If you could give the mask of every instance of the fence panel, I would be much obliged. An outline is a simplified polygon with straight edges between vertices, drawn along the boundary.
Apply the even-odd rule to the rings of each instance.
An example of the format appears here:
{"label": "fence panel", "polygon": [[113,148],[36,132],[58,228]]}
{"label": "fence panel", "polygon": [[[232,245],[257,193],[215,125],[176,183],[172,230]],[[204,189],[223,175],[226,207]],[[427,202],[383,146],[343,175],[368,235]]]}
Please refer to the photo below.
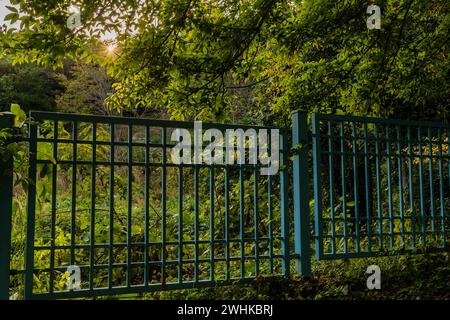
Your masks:
{"label": "fence panel", "polygon": [[[245,282],[260,276],[290,275],[290,235],[292,231],[295,244],[293,255],[297,271],[307,277],[311,272],[311,234],[309,182],[314,186],[314,238],[316,259],[356,258],[412,252],[448,251],[450,240],[450,127],[445,124],[346,116],[312,114],[312,135],[308,126],[308,113],[298,112],[293,113],[292,150],[288,149],[287,129],[202,123],[199,134],[199,123],[39,112],[31,112],[29,130],[29,165],[27,198],[26,236],[18,240],[26,239],[24,268],[17,268],[21,259],[13,259],[15,268],[10,270],[12,191],[11,159],[0,166],[0,220],[2,224],[0,255],[0,300],[9,297],[10,277],[24,276],[25,299],[68,298],[204,287],[234,282]],[[275,152],[279,153],[278,170],[272,175],[261,174],[268,164],[260,162],[251,163],[251,158]],[[290,228],[290,151],[293,155],[293,206],[294,228]],[[213,145],[224,147],[208,154],[214,159],[226,158],[224,163],[197,160]],[[228,136],[229,131],[242,136],[241,145],[245,152],[235,152],[235,139]],[[1,117],[0,128],[13,126],[10,119]],[[20,246],[14,243],[14,257],[20,256]],[[310,150],[312,154],[312,180],[310,176]],[[177,155],[189,161],[179,162],[173,156]],[[279,133],[275,138],[269,133],[272,129]],[[233,153],[227,152],[231,141]],[[252,132],[258,141],[250,140]],[[179,135],[182,128],[188,135]],[[235,155],[242,163],[235,163]]]}
{"label": "fence panel", "polygon": [[316,259],[329,259],[372,256],[411,251],[444,251],[448,249],[450,239],[449,235],[450,223],[449,214],[450,202],[449,125],[436,123],[390,120],[345,116],[327,116],[313,113],[312,127],[313,145]]}
{"label": "fence panel", "polygon": [[[241,164],[178,163],[170,156],[176,145],[170,139],[177,129],[185,129],[205,147],[206,143],[193,133],[194,123],[111,117],[89,116],[39,112],[32,112],[29,141],[30,156],[25,274],[25,299],[65,298],[201,287],[254,279],[260,275],[289,275],[288,159],[287,132],[280,129],[280,172],[275,175],[264,176],[260,175],[261,164],[248,164],[252,148],[244,155],[246,162]],[[258,134],[272,128],[203,124],[203,129],[215,129],[224,134],[229,130],[253,130]],[[67,278],[71,271],[76,279],[78,269],[81,281],[80,285],[69,289]],[[190,151],[195,155],[195,150],[182,148],[181,157]]]}

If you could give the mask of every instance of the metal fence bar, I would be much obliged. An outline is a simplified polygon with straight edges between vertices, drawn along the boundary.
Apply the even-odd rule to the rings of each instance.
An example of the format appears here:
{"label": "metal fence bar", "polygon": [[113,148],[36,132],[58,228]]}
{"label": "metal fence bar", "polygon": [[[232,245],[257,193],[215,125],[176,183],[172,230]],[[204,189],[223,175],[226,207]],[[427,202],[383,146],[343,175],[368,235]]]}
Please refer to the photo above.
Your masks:
{"label": "metal fence bar", "polygon": [[258,276],[259,274],[259,237],[258,233],[259,225],[259,218],[258,197],[258,176],[257,167],[255,164],[254,175],[254,194],[253,198],[254,214],[253,220],[254,224],[254,238],[255,246],[254,250],[255,258],[255,275]]}
{"label": "metal fence bar", "polygon": [[341,155],[341,164],[340,162],[341,169],[341,173],[342,195],[342,209],[343,221],[344,227],[343,225],[344,237],[344,253],[348,253],[348,232],[347,209],[347,197],[346,174],[345,155],[344,157],[345,147],[345,133],[344,122],[341,122],[340,125]]}
{"label": "metal fence bar", "polygon": [[[273,244],[273,225],[274,225],[273,221],[274,217],[273,214],[272,193],[272,177],[273,176],[269,175],[267,180],[267,184],[268,206],[268,216],[269,220],[268,231],[268,253],[270,258],[269,261],[269,271],[272,275],[274,271],[273,254],[274,249]],[[271,147],[271,137],[269,134],[269,140],[268,144],[270,150]]]}
{"label": "metal fence bar", "polygon": [[72,169],[72,184],[71,215],[71,235],[70,262],[71,266],[75,264],[75,252],[74,247],[76,240],[75,235],[76,213],[76,207],[77,201],[76,197],[77,185],[77,162],[76,164],[77,156],[77,151],[78,129],[78,122],[74,121],[72,127],[73,132],[72,133],[72,137],[73,141],[72,146],[72,162],[73,160]]}
{"label": "metal fence bar", "polygon": [[401,131],[401,130],[400,126],[396,126],[397,136],[397,150],[398,172],[399,204],[399,209],[401,226],[401,230],[402,236],[401,235],[402,243],[402,247],[405,247],[405,222],[404,207],[403,184],[403,167],[402,158],[403,158],[402,154]]}
{"label": "metal fence bar", "polygon": [[365,155],[364,159],[365,175],[365,187],[366,191],[365,195],[366,205],[366,224],[368,244],[368,251],[372,253],[372,216],[370,198],[371,200],[371,192],[370,179],[371,175],[369,163],[369,156],[368,131],[368,127],[367,123],[364,123],[364,151]]}
{"label": "metal fence bar", "polygon": [[[9,295],[10,262],[12,218],[13,181],[13,157],[8,158],[4,158],[0,160],[0,300],[9,300]],[[14,122],[14,115],[0,114],[0,130],[13,128]]]}
{"label": "metal fence bar", "polygon": [[214,189],[215,183],[214,184],[215,175],[213,163],[213,159],[211,159],[211,166],[209,170],[210,176],[209,175],[210,195],[210,207],[209,216],[210,222],[209,220],[210,230],[210,245],[209,243],[210,251],[210,279],[213,283],[215,279],[215,267],[214,263],[215,247],[215,227],[214,222],[215,207],[214,203],[215,197]]}
{"label": "metal fence bar", "polygon": [[[244,222],[244,209],[245,211],[244,204],[245,199],[244,176],[244,169],[242,165],[243,161],[242,160],[239,170],[239,186],[240,198],[239,203],[240,201],[239,210],[239,220],[240,248],[240,272],[241,278],[245,278],[245,245]],[[238,157],[242,157],[244,155],[238,155]]]}
{"label": "metal fence bar", "polygon": [[[25,282],[24,299],[31,299],[33,295],[33,291],[34,283],[33,279],[34,271],[34,249],[35,227],[35,217],[36,195],[36,183],[29,183],[28,186],[27,220],[26,237],[25,266]],[[28,177],[35,182],[37,173],[36,163],[37,155],[37,137],[38,129],[36,125],[31,122],[29,126],[29,168]],[[30,113],[30,119],[33,119],[33,113]]]}
{"label": "metal fence bar", "polygon": [[197,284],[200,278],[199,271],[199,167],[196,165],[194,168],[194,241],[195,251],[194,255],[195,259],[194,273],[195,283]]}
{"label": "metal fence bar", "polygon": [[392,172],[391,143],[392,145],[390,132],[391,130],[389,126],[386,126],[386,136],[387,142],[386,146],[387,150],[386,152],[387,158],[387,167],[388,189],[388,204],[389,222],[390,244],[390,250],[392,250],[394,246],[394,228],[393,205],[393,200],[392,177]]}
{"label": "metal fence bar", "polygon": [[57,142],[56,142],[58,135],[58,121],[54,121],[53,128],[53,132],[54,140],[53,144],[52,153],[54,159],[54,163],[52,165],[52,184],[51,201],[52,205],[51,210],[51,235],[50,262],[50,266],[49,289],[50,293],[53,293],[54,287],[54,275],[55,253],[55,245],[56,231],[55,233],[56,225],[56,213],[57,177],[57,161],[58,157],[57,152]]}
{"label": "metal fence bar", "polygon": [[90,224],[90,232],[89,241],[90,245],[89,252],[90,265],[89,274],[89,287],[92,291],[94,287],[94,270],[93,266],[95,265],[95,246],[94,248],[96,230],[95,226],[96,222],[96,173],[97,167],[96,163],[97,159],[97,149],[96,145],[97,135],[97,125],[94,121],[92,124],[92,154],[91,177],[91,201]]}
{"label": "metal fence bar", "polygon": [[[434,234],[435,231],[436,220],[435,217],[435,213],[436,207],[435,209],[434,188],[434,177],[433,172],[434,174],[433,157],[433,150],[432,135],[431,128],[428,128],[427,132],[428,138],[427,136],[428,141],[429,155],[428,161],[429,167],[429,176],[430,198],[430,205],[431,225],[431,229]],[[433,235],[433,239],[434,237],[436,235]]]}
{"label": "metal fence bar", "polygon": [[439,173],[439,192],[441,227],[442,247],[446,249],[446,240],[445,233],[446,235],[445,220],[445,209],[444,186],[444,179],[443,158],[443,152],[442,143],[443,145],[442,136],[442,130],[440,127],[438,130],[438,151],[439,157],[438,161]]}
{"label": "metal fence bar", "polygon": [[162,152],[162,196],[161,202],[162,210],[161,238],[162,243],[161,254],[161,277],[162,285],[165,285],[166,281],[166,265],[167,255],[166,250],[167,246],[166,242],[167,216],[167,205],[166,201],[167,195],[167,165],[166,167],[167,161],[167,128],[163,126],[162,131],[162,141],[163,145]]}
{"label": "metal fence bar", "polygon": [[229,187],[230,189],[229,181],[230,177],[228,176],[230,175],[229,168],[227,165],[225,168],[225,174],[224,178],[225,188],[224,193],[225,191],[225,236],[224,234],[225,242],[225,248],[226,270],[226,280],[229,281],[230,279],[230,238],[229,234],[230,224],[230,200],[229,196],[230,192]]}
{"label": "metal fence bar", "polygon": [[183,243],[184,239],[183,238],[183,198],[184,200],[183,193],[183,166],[180,164],[178,171],[178,244],[178,282],[181,284],[183,281]]}
{"label": "metal fence bar", "polygon": [[[144,173],[145,177],[144,186],[145,189],[144,194],[145,202],[145,206],[144,229],[145,227],[144,236],[144,286],[148,286],[150,281],[149,276],[149,244],[150,240],[149,236],[150,222],[150,169],[149,165],[150,159],[150,152],[149,148],[150,140],[150,128],[147,126],[145,126],[145,138],[144,136],[146,146],[145,149],[145,169]],[[181,222],[182,220],[181,216],[180,218]],[[181,237],[182,239],[182,232]]]}
{"label": "metal fence bar", "polygon": [[419,179],[420,201],[420,209],[421,223],[421,227],[422,245],[426,245],[426,235],[425,230],[427,223],[427,219],[425,215],[425,208],[424,189],[423,166],[423,151],[422,136],[421,127],[418,127],[418,131],[419,151]]}
{"label": "metal fence bar", "polygon": [[357,138],[356,125],[354,121],[352,123],[352,138],[353,160],[353,169],[354,203],[354,223],[356,242],[356,252],[361,252],[360,241],[360,223],[359,200],[360,200],[359,193],[359,179],[357,151]]}
{"label": "metal fence bar", "polygon": [[[315,199],[316,255],[321,259],[332,259],[377,256],[405,252],[441,251],[446,250],[448,229],[446,225],[446,191],[444,186],[446,177],[446,164],[450,159],[443,151],[444,126],[440,124],[403,121],[396,122],[370,118],[345,116],[324,116],[317,113],[313,118],[313,150]],[[329,159],[338,154],[341,158],[342,199],[335,199],[333,194],[335,190],[333,173],[334,163]],[[334,136],[335,127],[340,128],[341,147],[339,152],[335,151],[330,143]],[[322,175],[327,175],[330,188],[322,189]],[[342,210],[341,218],[332,214],[336,207]],[[335,241],[344,242],[344,248],[336,248]],[[418,170],[418,186],[415,185],[414,174]],[[339,222],[339,231],[333,230],[333,223]],[[352,162],[352,171],[348,173],[346,164]],[[329,158],[325,163],[320,160],[320,154]],[[346,200],[349,195],[354,201],[351,205]],[[353,209],[353,215],[349,217],[348,206]],[[385,239],[389,241],[389,247],[384,247]],[[349,234],[346,229],[347,225],[353,229]],[[417,137],[413,136],[412,131],[417,130]],[[365,185],[365,190],[361,191],[361,184]],[[371,240],[375,234],[377,243]],[[360,212],[364,205],[366,213]],[[373,191],[376,195],[376,199],[371,196]],[[376,184],[372,184],[374,174]],[[352,185],[345,182],[351,180]],[[374,160],[375,168],[371,167]],[[323,207],[317,209],[318,204]],[[377,226],[377,230],[371,230]],[[361,181],[363,175],[365,180]]]}
{"label": "metal fence bar", "polygon": [[382,197],[381,174],[381,160],[382,156],[381,153],[380,138],[379,125],[377,124],[375,125],[376,153],[376,191],[377,195],[378,225],[378,240],[379,248],[383,250],[383,212]]}
{"label": "metal fence bar", "polygon": [[[413,213],[415,208],[414,202],[413,181],[413,152],[411,131],[411,127],[409,125],[407,128],[408,150],[408,164],[409,198],[409,209],[411,213]],[[412,247],[415,248],[416,246],[416,234],[415,236],[416,228],[416,218],[414,214],[411,218],[412,222],[411,221],[412,227],[411,225],[412,233]]]}
{"label": "metal fence bar", "polygon": [[292,143],[293,147],[296,151],[294,154],[293,165],[294,193],[293,197],[294,201],[294,233],[296,271],[304,276],[309,276],[311,272],[310,223],[309,190],[309,172],[308,149],[309,145],[308,136],[307,112],[293,112]]}
{"label": "metal fence bar", "polygon": [[314,186],[314,192],[315,230],[316,256],[317,261],[321,259],[323,254],[323,238],[321,235],[323,234],[322,207],[322,188],[321,159],[321,151],[320,147],[321,143],[320,138],[320,118],[319,114],[315,113],[312,116],[312,123],[313,145],[313,164]]}
{"label": "metal fence bar", "polygon": [[281,149],[280,156],[280,166],[281,170],[280,175],[280,195],[281,209],[280,207],[281,215],[281,229],[282,247],[281,247],[283,259],[282,262],[282,274],[286,276],[290,276],[290,242],[289,211],[289,168],[288,164],[289,160],[289,151],[288,146],[287,131],[283,130],[280,136],[281,141],[280,142]]}
{"label": "metal fence bar", "polygon": [[129,124],[128,129],[128,168],[127,173],[128,177],[127,186],[127,259],[126,286],[129,287],[131,286],[131,273],[132,251],[132,222],[133,200],[133,168],[132,164],[133,160],[133,150],[132,146],[133,138],[133,126]]}
{"label": "metal fence bar", "polygon": [[115,138],[115,125],[111,123],[110,128],[110,161],[109,184],[109,227],[108,225],[109,233],[108,260],[109,265],[108,270],[108,287],[110,290],[113,286],[113,269],[112,267],[114,259],[114,220],[115,206],[114,199],[115,187],[114,189],[115,181],[115,169],[114,165],[115,155],[115,144],[114,146]]}
{"label": "metal fence bar", "polygon": [[328,160],[329,168],[328,172],[329,178],[329,186],[330,208],[330,217],[331,227],[330,225],[332,239],[331,242],[331,250],[333,254],[336,252],[336,240],[334,236],[335,232],[335,194],[334,190],[335,186],[334,179],[334,132],[333,127],[331,121],[328,124],[328,147],[329,153]]}

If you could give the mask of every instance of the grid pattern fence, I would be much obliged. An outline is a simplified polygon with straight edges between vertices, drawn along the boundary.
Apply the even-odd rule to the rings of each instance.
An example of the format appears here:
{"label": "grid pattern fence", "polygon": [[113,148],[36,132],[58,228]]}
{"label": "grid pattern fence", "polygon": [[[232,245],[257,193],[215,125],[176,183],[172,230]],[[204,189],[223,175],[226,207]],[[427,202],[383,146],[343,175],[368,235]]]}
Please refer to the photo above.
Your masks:
{"label": "grid pattern fence", "polygon": [[[184,128],[193,134],[194,123],[126,118],[74,115],[53,113],[33,112],[29,116],[33,123],[29,129],[29,148],[30,158],[25,267],[25,298],[63,298],[201,287],[252,279],[261,275],[286,275],[289,271],[288,224],[287,167],[282,164],[287,161],[287,136],[285,131],[280,131],[281,169],[275,176],[261,176],[259,164],[249,164],[247,153],[245,164],[214,164],[174,163],[171,153],[176,144],[170,140],[175,130]],[[76,290],[67,290],[67,272],[70,265],[80,267],[81,287]],[[216,129],[225,134],[227,130],[266,130],[270,128],[203,124],[203,129]]]}
{"label": "grid pattern fence", "polygon": [[328,259],[371,256],[416,251],[447,251],[450,240],[450,150],[449,145],[450,125],[436,123],[390,120],[374,118],[313,114],[312,121],[313,153],[315,242],[317,259]]}
{"label": "grid pattern fence", "polygon": [[[0,299],[8,299],[12,288],[23,288],[25,299],[50,299],[122,294],[212,286],[229,283],[251,281],[260,276],[289,276],[292,260],[298,272],[307,277],[312,273],[311,258],[313,251],[317,260],[368,257],[394,254],[448,251],[450,243],[450,130],[449,124],[294,112],[291,135],[286,129],[226,124],[202,124],[202,130],[214,130],[226,138],[228,131],[241,132],[246,149],[240,162],[195,162],[196,141],[200,141],[201,150],[207,149],[211,140],[196,137],[194,122],[184,122],[40,112],[30,112],[28,148],[26,192],[19,193],[12,173],[16,171],[12,156],[0,161]],[[273,175],[263,175],[261,170],[267,166],[249,159],[261,152],[279,152],[278,171]],[[194,146],[183,147],[179,156],[194,160],[180,163],[172,158],[180,142],[175,140],[181,128],[194,138]],[[276,144],[270,133],[262,145],[245,138],[248,131],[257,135],[277,129]],[[0,129],[13,127],[13,117],[1,115]],[[80,287],[70,288],[70,274],[79,270]],[[28,206],[19,207],[25,198]],[[226,159],[223,149],[218,156]]]}

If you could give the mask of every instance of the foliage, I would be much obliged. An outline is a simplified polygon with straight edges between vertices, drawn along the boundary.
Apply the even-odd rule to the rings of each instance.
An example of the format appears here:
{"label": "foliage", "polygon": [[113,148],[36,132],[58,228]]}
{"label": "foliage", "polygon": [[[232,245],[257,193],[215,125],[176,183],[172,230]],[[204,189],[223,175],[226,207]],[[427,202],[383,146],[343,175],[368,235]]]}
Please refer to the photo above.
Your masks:
{"label": "foliage", "polygon": [[[3,34],[3,49],[16,62],[34,61],[46,65],[61,66],[64,57],[83,58],[88,61],[97,60],[108,65],[110,73],[119,80],[114,86],[115,92],[108,100],[110,106],[120,110],[123,106],[167,108],[174,119],[207,119],[224,120],[230,117],[229,111],[245,109],[250,117],[269,123],[283,123],[292,109],[318,110],[328,113],[342,110],[347,113],[419,118],[448,118],[449,87],[448,80],[448,36],[450,17],[448,4],[444,1],[385,0],[380,3],[382,11],[382,30],[370,30],[366,29],[367,1],[357,0],[338,2],[330,0],[311,1],[269,1],[255,0],[203,1],[183,0],[154,2],[131,0],[118,2],[102,1],[80,1],[82,26],[72,32],[66,25],[69,14],[67,1],[57,0],[49,2],[16,0],[19,10],[12,8],[8,20],[21,22],[22,33],[9,28]],[[115,31],[117,48],[113,54],[106,54],[100,41],[102,34]]]}
{"label": "foliage", "polygon": [[0,59],[0,110],[5,110],[12,104],[19,104],[25,111],[36,110],[53,111],[55,108],[55,96],[61,89],[53,73],[45,68],[32,64],[17,65],[13,66],[9,60],[5,59]]}
{"label": "foliage", "polygon": [[63,73],[57,75],[59,81],[64,88],[64,91],[56,97],[56,103],[58,111],[94,114],[108,114],[109,110],[105,105],[105,100],[113,91],[111,87],[113,81],[106,73],[105,68],[95,65],[85,63],[78,61],[71,66],[68,76]]}
{"label": "foliage", "polygon": [[[327,261],[315,263],[313,276],[309,279],[302,278],[294,275],[292,279],[273,279],[261,277],[251,284],[247,285],[235,285],[222,287],[153,293],[144,295],[144,299],[214,300],[335,300],[446,300],[450,299],[448,288],[450,281],[449,254],[429,254],[427,255],[418,255],[349,260]],[[370,264],[379,265],[381,270],[381,290],[368,290],[366,286],[367,277],[366,270]]]}
{"label": "foliage", "polygon": [[[92,1],[80,0],[82,26],[74,30],[69,29],[66,22],[70,15],[68,1],[13,0],[6,21],[20,23],[20,30],[8,27],[0,31],[0,46],[6,59],[0,60],[0,104],[7,106],[18,116],[17,124],[26,127],[25,115],[15,103],[20,103],[24,109],[55,109],[54,93],[60,89],[48,67],[64,69],[68,58],[76,63],[71,72],[58,76],[66,91],[57,96],[58,109],[65,111],[107,113],[105,106],[117,110],[150,108],[167,110],[172,118],[187,120],[195,119],[290,126],[290,111],[297,109],[330,113],[341,113],[410,118],[449,120],[448,39],[450,19],[447,1],[382,0],[382,30],[366,30],[366,1],[306,0],[302,1],[232,0]],[[146,295],[150,298],[182,297],[187,298],[286,298],[448,298],[448,292],[441,285],[448,283],[448,254],[439,256],[405,257],[370,260],[382,264],[387,276],[388,292],[366,294],[362,273],[369,260],[318,263],[312,280],[272,281],[261,278],[254,285]],[[51,143],[39,143],[38,157],[50,163],[38,165],[36,243],[43,246],[51,243],[52,173],[56,168],[59,172],[57,188],[58,220],[54,243],[62,246],[70,244],[72,235],[78,244],[89,245],[90,209],[96,206],[96,242],[109,242],[108,225],[108,169],[105,165],[96,172],[94,205],[90,200],[92,193],[92,172],[89,166],[79,166],[76,180],[77,225],[73,235],[70,222],[72,166],[58,164],[58,160],[71,160],[71,144],[61,145],[55,160]],[[115,176],[115,209],[114,242],[122,242],[130,231],[135,242],[143,241],[144,182],[142,171],[127,172],[127,168],[120,168]],[[16,133],[9,130],[1,130],[0,135],[0,153],[2,158],[13,155],[25,161],[14,161],[20,167],[15,170],[13,265],[17,270],[22,267],[26,224],[26,151],[22,144],[9,143]],[[168,179],[167,209],[168,215],[167,227],[174,242],[177,222],[177,181],[172,171],[173,179]],[[162,202],[160,190],[151,194],[151,241],[159,241]],[[211,204],[206,196],[199,209],[202,224],[201,237],[208,238],[207,222]],[[98,145],[97,157],[106,161],[112,152],[126,163],[126,153]],[[54,258],[63,269],[71,259],[69,250],[59,250]],[[91,160],[92,145],[79,144],[78,154],[81,160]],[[49,250],[37,253],[36,267],[47,267],[50,259]],[[50,278],[43,272],[36,280],[37,291],[47,290]],[[187,193],[183,203],[191,212],[186,221],[193,225],[193,197]],[[63,138],[71,139],[73,128],[61,122],[57,128]],[[59,269],[55,281],[56,289],[64,289],[67,274]],[[41,123],[41,135],[52,140],[52,123]],[[79,138],[88,140],[92,132],[90,125],[80,125]],[[239,185],[231,185],[230,203],[239,203]],[[90,258],[88,249],[77,252],[77,262],[87,264]],[[234,205],[230,230],[238,231],[238,208]],[[126,250],[116,250],[113,262],[122,263],[127,259]],[[108,263],[108,253],[98,250],[95,257],[97,263]],[[131,209],[127,203],[127,190],[130,177],[134,200]],[[97,136],[108,142],[109,129],[98,127]],[[120,284],[126,280],[125,271],[117,269],[113,275]],[[156,267],[151,275],[157,283],[166,279]],[[158,190],[162,182],[156,178],[150,181],[150,190]],[[97,286],[104,285],[107,277],[101,272],[95,280]],[[112,31],[117,35],[112,44],[101,37]],[[251,198],[246,196],[246,216],[252,216]],[[128,231],[126,220],[129,209],[132,213],[133,227]],[[13,290],[20,291],[24,283],[16,276]],[[150,253],[152,261],[157,261],[162,253],[156,249]],[[207,185],[208,172],[200,174],[201,186]],[[251,189],[251,175],[245,177],[245,190]],[[142,281],[142,273],[132,273],[133,281]],[[135,251],[131,258],[142,259],[143,252]],[[175,269],[168,272],[168,280],[176,279]],[[217,188],[217,199],[223,200],[223,189]],[[388,172],[383,164],[383,187]],[[175,257],[176,251],[169,247],[168,256]],[[116,138],[126,142],[123,130]],[[132,154],[138,159],[144,155],[138,150]],[[192,191],[192,181],[186,180],[186,188]],[[150,173],[156,177],[162,173],[156,169]],[[216,205],[218,218],[223,209]],[[194,273],[191,267],[186,273],[190,277]],[[191,247],[185,254],[194,254]],[[261,197],[267,196],[261,187]],[[349,202],[349,210],[356,204]],[[201,253],[207,255],[205,246]]]}
{"label": "foliage", "polygon": [[[130,255],[131,261],[140,263],[144,262],[144,247],[137,245],[128,252],[124,245],[130,235],[132,244],[144,243],[146,236],[145,218],[146,206],[145,191],[149,189],[149,209],[148,233],[150,270],[149,275],[151,283],[176,282],[178,275],[177,267],[168,263],[166,272],[162,274],[160,264],[162,253],[160,245],[154,245],[162,242],[162,213],[165,212],[165,240],[173,244],[165,246],[166,260],[176,261],[178,257],[178,242],[179,195],[178,168],[167,168],[165,206],[163,210],[162,183],[162,165],[149,167],[149,181],[145,181],[143,166],[133,166],[130,172],[127,165],[114,165],[114,181],[110,180],[110,165],[99,165],[95,166],[95,181],[93,181],[93,167],[89,163],[92,158],[93,146],[87,143],[78,143],[76,147],[78,163],[75,170],[73,166],[61,162],[73,160],[73,143],[58,143],[56,156],[51,140],[55,138],[53,121],[34,123],[39,126],[39,138],[48,140],[37,142],[37,159],[35,239],[36,246],[49,246],[53,243],[65,249],[55,250],[55,290],[67,290],[67,267],[73,263],[82,266],[89,266],[91,257],[89,247],[92,240],[99,246],[109,244],[111,235],[114,244],[113,255],[109,255],[107,247],[94,249],[95,265],[108,265],[110,257],[115,265],[126,264]],[[215,204],[211,203],[209,196],[210,168],[202,168],[199,173],[198,239],[202,242],[198,249],[200,259],[207,259],[209,255],[210,223],[211,208],[214,204],[214,239],[224,239],[225,226],[224,215],[225,209],[224,170],[215,169],[214,182]],[[20,270],[24,269],[25,232],[27,225],[26,210],[28,185],[19,183],[16,177],[13,213],[13,250],[12,269]],[[192,243],[195,237],[194,218],[196,213],[192,191],[194,187],[194,169],[185,167],[183,171],[183,239],[187,244],[183,246],[183,257],[185,261],[195,259],[195,248]],[[247,170],[244,174],[244,187],[246,191],[244,201],[244,237],[253,237],[256,227],[261,234],[268,234],[270,220],[267,212],[261,212],[259,225],[254,224],[254,202],[251,193],[254,186],[253,170]],[[240,198],[239,171],[230,169],[229,182],[229,236],[235,240],[240,235]],[[115,163],[126,163],[128,159],[128,146],[122,146],[128,139],[128,128],[124,125],[116,125],[114,139],[118,145],[112,151],[108,144],[98,144],[95,150],[96,162],[108,161],[113,151]],[[272,195],[273,217],[273,235],[274,273],[281,273],[280,209],[278,185],[273,177]],[[48,291],[50,279],[48,270],[52,256],[49,248],[36,251],[34,264],[37,269],[34,287],[36,293]],[[77,123],[77,141],[92,141],[92,123]],[[68,141],[74,136],[73,124],[60,121],[58,125],[58,139]],[[114,285],[125,285],[128,272],[125,266],[116,267],[113,272]],[[110,125],[96,124],[96,139],[101,142],[110,141]],[[108,270],[104,268],[95,271],[94,286],[99,287],[107,286]],[[143,284],[143,269],[139,266],[130,270],[130,281],[135,285]],[[133,162],[145,163],[145,148],[137,146],[132,148]],[[153,164],[163,162],[161,149],[151,147],[148,155]],[[259,179],[258,199],[268,199],[267,179]],[[12,292],[22,298],[23,282],[22,277],[14,277]],[[193,280],[194,275],[194,264],[185,262],[183,266],[184,278]],[[161,143],[162,135],[161,128],[151,128],[151,144]],[[143,128],[134,127],[132,141],[140,144],[144,136]],[[205,281],[209,276],[208,263],[200,263],[200,278]],[[255,273],[255,262],[249,259],[245,262],[247,277]],[[224,257],[226,247],[222,244],[215,244],[215,257]],[[225,263],[219,262],[215,266],[218,277],[223,277],[225,273]],[[260,274],[270,274],[268,260],[261,262]],[[83,287],[87,287],[89,280],[89,269],[82,269]],[[93,206],[95,211],[95,239],[91,240],[92,215]],[[232,243],[229,256],[239,256],[240,247]],[[245,246],[246,256],[254,252],[254,244],[249,241]],[[234,275],[239,273],[240,264],[233,262],[229,270]],[[26,167],[16,167],[14,171],[27,176]],[[71,221],[73,205],[75,205],[75,225]],[[109,232],[111,214],[113,219],[113,233]],[[70,247],[76,244],[73,261]],[[53,221],[56,227],[53,235],[51,228]],[[113,195],[109,192],[113,182]],[[131,228],[128,221],[130,212]],[[77,194],[73,198],[74,187]],[[266,240],[266,251],[269,246]]]}

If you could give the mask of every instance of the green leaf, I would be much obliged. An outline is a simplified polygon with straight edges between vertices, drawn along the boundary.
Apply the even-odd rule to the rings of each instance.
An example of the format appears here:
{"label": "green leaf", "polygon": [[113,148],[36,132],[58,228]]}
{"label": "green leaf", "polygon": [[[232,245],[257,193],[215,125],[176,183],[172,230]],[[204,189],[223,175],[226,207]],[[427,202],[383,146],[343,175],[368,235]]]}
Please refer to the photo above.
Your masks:
{"label": "green leaf", "polygon": [[18,9],[12,6],[10,6],[6,5],[5,7],[10,11],[14,13],[18,13]]}
{"label": "green leaf", "polygon": [[5,22],[6,21],[10,21],[11,24],[16,23],[14,22],[18,21],[19,17],[18,13],[10,13],[8,14],[4,17]]}
{"label": "green leaf", "polygon": [[22,123],[26,120],[26,113],[22,110],[18,104],[11,104],[10,110],[15,116],[15,125],[16,127],[20,127]]}

